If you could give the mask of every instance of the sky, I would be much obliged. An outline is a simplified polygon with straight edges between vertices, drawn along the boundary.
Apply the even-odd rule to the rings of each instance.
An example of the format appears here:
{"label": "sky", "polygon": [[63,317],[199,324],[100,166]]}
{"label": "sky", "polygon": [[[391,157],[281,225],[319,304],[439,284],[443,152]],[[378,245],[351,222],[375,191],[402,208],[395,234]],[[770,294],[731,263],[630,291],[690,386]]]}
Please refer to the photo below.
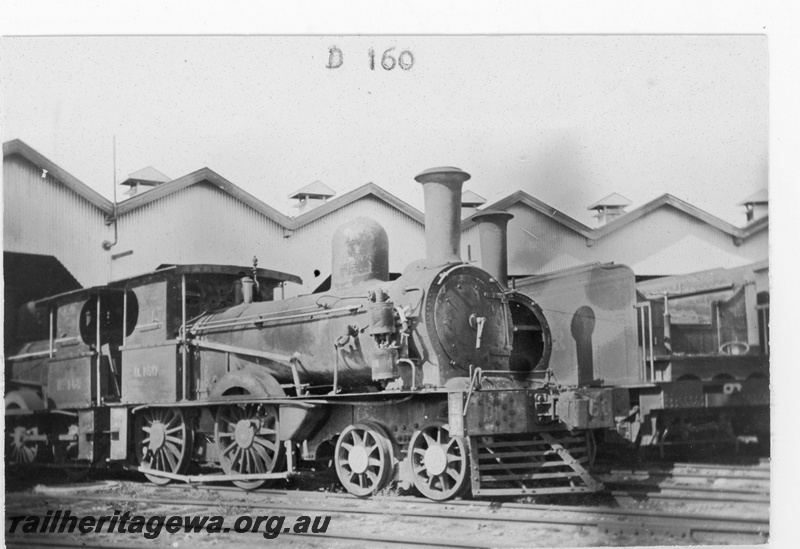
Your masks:
{"label": "sky", "polygon": [[[287,195],[318,179],[341,195],[371,181],[422,210],[422,190],[412,177],[431,166],[455,165],[473,175],[465,187],[493,202],[520,189],[590,226],[596,225],[586,207],[614,191],[633,201],[629,210],[668,192],[736,225],[744,225],[743,199],[768,185],[768,42],[766,36],[723,35],[401,36],[231,37],[5,37],[2,43],[2,140],[20,139],[110,199],[115,176],[119,183],[131,173],[150,164],[174,179],[206,166],[285,214],[296,214]],[[392,58],[402,54],[407,68],[382,69],[381,56],[389,47]],[[342,66],[328,69],[333,46],[342,52]],[[369,50],[375,51],[375,69],[370,68]],[[116,172],[112,143],[116,139]]]}

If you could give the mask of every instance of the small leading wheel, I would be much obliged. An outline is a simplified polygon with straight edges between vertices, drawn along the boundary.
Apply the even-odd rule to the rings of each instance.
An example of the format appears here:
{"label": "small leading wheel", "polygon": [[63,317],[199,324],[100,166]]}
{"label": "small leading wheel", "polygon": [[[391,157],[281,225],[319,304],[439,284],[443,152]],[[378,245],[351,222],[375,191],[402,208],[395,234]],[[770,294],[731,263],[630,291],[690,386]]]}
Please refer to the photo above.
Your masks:
{"label": "small leading wheel", "polygon": [[409,452],[415,488],[427,498],[438,501],[446,500],[462,494],[469,484],[468,449],[464,439],[450,436],[448,425],[442,422],[431,422],[415,432],[409,444]]}
{"label": "small leading wheel", "polygon": [[[136,450],[140,465],[144,468],[176,474],[182,474],[190,462],[193,445],[193,431],[187,423],[183,410],[177,408],[152,408],[144,410],[137,414],[136,427]],[[170,482],[169,478],[144,473],[146,477],[155,484],[163,485]]]}
{"label": "small leading wheel", "polygon": [[39,443],[36,439],[40,438],[38,427],[26,427],[22,425],[18,425],[8,429],[7,438],[6,460],[9,465],[26,465],[36,462],[39,452]]}
{"label": "small leading wheel", "polygon": [[378,425],[369,423],[349,425],[339,436],[335,449],[335,466],[337,475],[344,488],[350,493],[358,497],[367,497],[382,489],[391,479],[393,468],[393,454],[391,444],[383,429]]}
{"label": "small leading wheel", "polygon": [[[226,474],[257,474],[272,473],[280,464],[282,456],[278,430],[278,411],[276,407],[267,405],[246,404],[220,407],[217,411],[215,425],[215,437],[221,466]],[[232,481],[235,485],[245,490],[253,490],[262,486],[266,481],[265,479]]]}

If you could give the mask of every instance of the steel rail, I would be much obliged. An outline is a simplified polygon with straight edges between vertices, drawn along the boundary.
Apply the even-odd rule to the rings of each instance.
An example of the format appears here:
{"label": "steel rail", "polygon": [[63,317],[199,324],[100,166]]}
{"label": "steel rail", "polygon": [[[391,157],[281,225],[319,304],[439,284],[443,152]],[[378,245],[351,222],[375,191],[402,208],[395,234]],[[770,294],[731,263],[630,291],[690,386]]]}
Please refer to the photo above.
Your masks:
{"label": "steel rail", "polygon": [[[672,500],[702,502],[729,502],[763,504],[769,504],[770,500],[768,495],[762,496],[755,494],[741,494],[718,491],[707,493],[703,496],[697,495],[697,491],[668,488],[655,486],[651,488],[634,485],[629,488],[622,488],[618,487],[610,492],[614,498],[624,498],[654,500]],[[607,489],[615,486],[607,485]]]}
{"label": "steel rail", "polygon": [[724,479],[748,481],[768,481],[771,479],[769,472],[740,470],[740,474],[736,474],[733,469],[728,472],[716,472],[712,471],[702,472],[697,472],[686,470],[648,469],[621,469],[601,470],[593,469],[594,474],[601,478],[610,478],[615,476],[638,477],[650,476],[651,477],[662,477],[672,479]]}
{"label": "steel rail", "polygon": [[597,475],[596,478],[608,485],[623,487],[640,487],[644,489],[663,488],[700,492],[715,492],[748,495],[762,494],[769,493],[769,483],[764,481],[769,479],[735,478],[729,478],[725,480],[738,480],[744,483],[752,483],[763,485],[763,488],[752,487],[748,488],[729,486],[722,487],[706,486],[699,484],[672,482],[683,479],[714,479],[718,477],[710,476],[688,477],[658,476],[638,476],[630,475],[626,478],[621,478],[621,475]]}
{"label": "steel rail", "polygon": [[[481,545],[473,543],[460,543],[449,541],[436,541],[407,538],[400,539],[373,535],[351,535],[327,533],[311,533],[301,534],[290,532],[280,532],[279,537],[289,536],[297,539],[310,538],[325,540],[339,540],[355,542],[363,542],[398,545],[406,547],[463,549],[491,549],[496,545]],[[26,537],[14,539],[5,538],[6,547],[32,547],[36,548],[45,547],[63,547],[72,548],[76,547],[76,541],[65,541],[42,537]],[[139,549],[152,546],[152,539],[141,539],[148,544],[138,545],[124,545],[116,543],[86,543],[81,536],[79,547],[87,549],[106,549],[111,546],[117,549]],[[258,538],[257,533],[237,533],[231,532],[223,535],[248,536]],[[217,534],[209,534],[210,537]],[[225,538],[229,542],[231,538]]]}
{"label": "steel rail", "polygon": [[[106,549],[112,545],[115,549],[141,549],[146,546],[140,544],[136,545],[122,544],[114,542],[113,545],[106,543],[89,542],[85,541],[86,535],[82,535],[79,542],[76,540],[70,541],[40,536],[34,537],[28,536],[17,538],[11,538],[6,535],[5,540],[5,546],[8,548],[21,547],[32,547],[36,548],[43,547],[66,547],[70,548],[79,547],[83,549]],[[146,539],[142,541],[146,541],[152,543],[153,540]],[[119,535],[115,535],[115,540],[119,540]],[[63,534],[58,535],[63,537]]]}
{"label": "steel rail", "polygon": [[718,472],[728,472],[733,471],[768,474],[770,471],[769,463],[749,464],[732,464],[666,463],[659,462],[651,463],[640,463],[635,466],[628,467],[622,466],[618,463],[602,461],[597,461],[594,468],[599,471],[615,470],[624,471],[678,471],[695,472],[699,471]]}
{"label": "steel rail", "polygon": [[751,469],[766,470],[770,469],[770,458],[760,458],[758,464],[749,465],[745,463],[738,464],[734,463],[728,464],[710,464],[686,462],[676,462],[668,464],[672,467],[699,468],[706,467],[716,469],[740,469],[743,467],[750,467]]}
{"label": "steel rail", "polygon": [[712,486],[699,486],[691,484],[682,484],[660,483],[652,481],[655,479],[647,479],[651,481],[640,482],[633,480],[624,480],[624,481],[601,478],[605,486],[613,491],[624,490],[629,490],[633,492],[667,491],[678,492],[684,492],[700,494],[716,494],[727,497],[752,497],[756,498],[761,497],[769,498],[769,488],[764,489],[728,488],[716,488]]}

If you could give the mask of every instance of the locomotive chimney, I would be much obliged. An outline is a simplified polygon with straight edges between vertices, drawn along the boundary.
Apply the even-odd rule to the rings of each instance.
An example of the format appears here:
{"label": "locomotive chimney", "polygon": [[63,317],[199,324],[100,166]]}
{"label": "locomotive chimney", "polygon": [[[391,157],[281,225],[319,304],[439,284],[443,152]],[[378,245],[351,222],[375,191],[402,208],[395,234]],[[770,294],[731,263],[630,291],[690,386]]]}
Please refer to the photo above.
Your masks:
{"label": "locomotive chimney", "polygon": [[426,260],[431,265],[441,265],[449,263],[460,262],[460,229],[461,193],[463,182],[467,181],[472,176],[458,168],[452,167],[439,167],[426,170],[415,177],[416,181],[423,184],[425,199]]}
{"label": "locomotive chimney", "polygon": [[473,219],[478,226],[481,252],[481,262],[483,269],[495,278],[503,287],[507,287],[508,270],[507,237],[507,224],[514,216],[508,212],[492,210],[486,210],[475,215]]}

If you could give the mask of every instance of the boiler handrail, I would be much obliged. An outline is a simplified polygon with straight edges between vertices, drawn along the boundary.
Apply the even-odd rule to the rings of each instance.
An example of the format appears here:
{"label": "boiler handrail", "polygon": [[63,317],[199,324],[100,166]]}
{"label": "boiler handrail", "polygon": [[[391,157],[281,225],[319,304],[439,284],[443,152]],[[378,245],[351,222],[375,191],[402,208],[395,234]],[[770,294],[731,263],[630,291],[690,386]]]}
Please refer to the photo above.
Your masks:
{"label": "boiler handrail", "polygon": [[301,313],[282,316],[255,315],[234,319],[227,319],[205,322],[201,319],[190,328],[190,333],[196,334],[216,329],[235,327],[253,324],[259,324],[272,323],[303,318],[312,317],[318,315],[338,313],[346,311],[355,312],[362,308],[364,305],[354,305],[332,309],[326,309],[310,311],[305,313]]}

